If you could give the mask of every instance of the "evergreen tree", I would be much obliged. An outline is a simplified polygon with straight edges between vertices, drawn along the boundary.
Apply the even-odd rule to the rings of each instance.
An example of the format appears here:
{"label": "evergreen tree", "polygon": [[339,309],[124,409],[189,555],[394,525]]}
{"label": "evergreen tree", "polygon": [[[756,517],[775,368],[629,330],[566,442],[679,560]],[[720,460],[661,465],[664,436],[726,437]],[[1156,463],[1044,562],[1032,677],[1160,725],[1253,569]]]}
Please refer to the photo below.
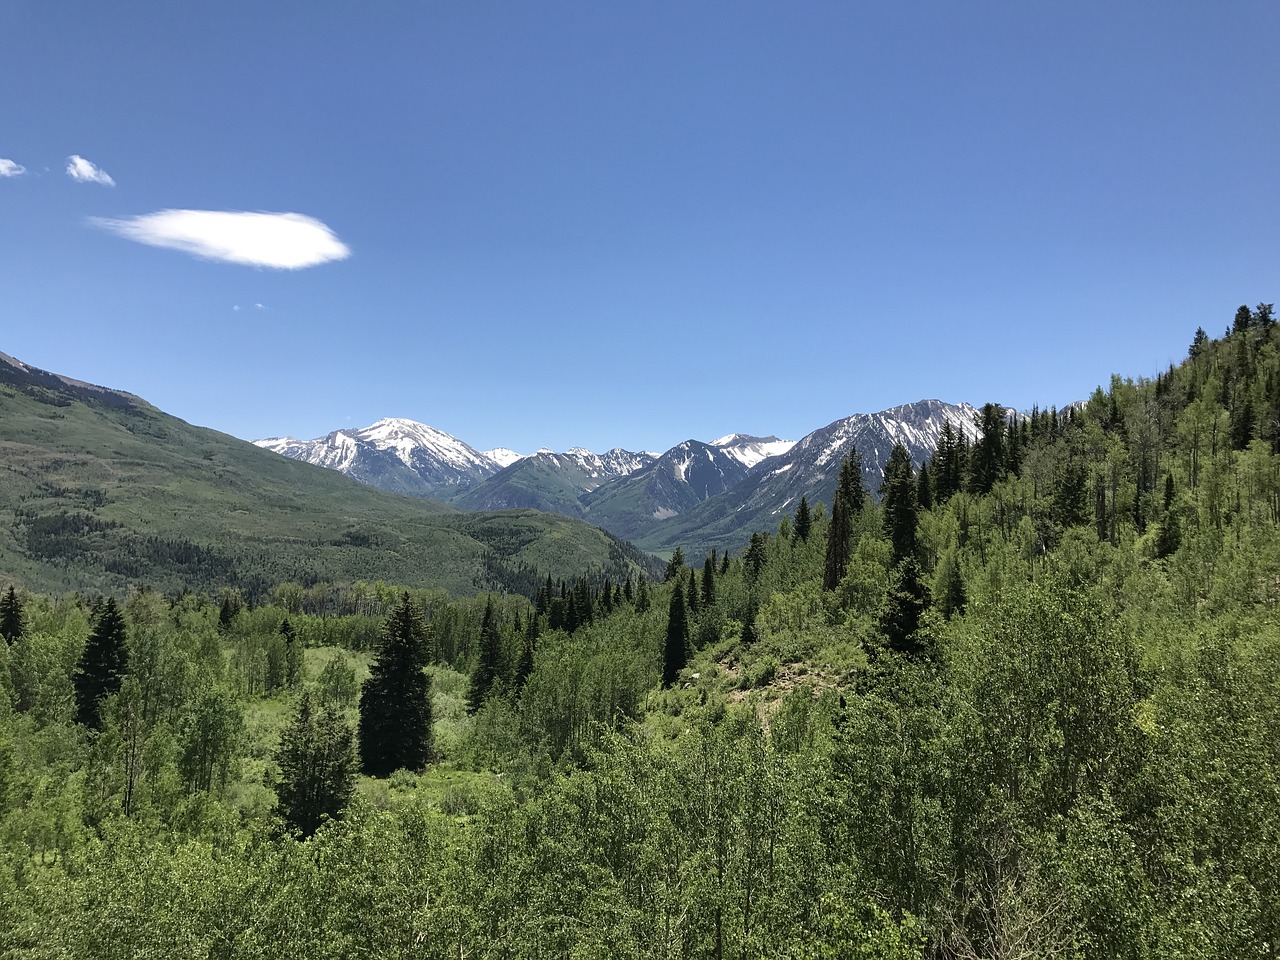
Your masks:
{"label": "evergreen tree", "polygon": [[847,506],[842,491],[837,488],[827,532],[827,545],[824,565],[823,588],[827,591],[834,591],[844,577],[850,556],[851,544],[851,525]]}
{"label": "evergreen tree", "polygon": [[921,578],[919,568],[914,558],[907,558],[898,565],[894,573],[880,620],[880,626],[890,648],[897,652],[911,656],[923,653],[923,648],[918,633],[921,618],[928,603],[928,591]]}
{"label": "evergreen tree", "polygon": [[236,617],[241,611],[243,604],[239,591],[232,589],[226,589],[221,592],[219,616],[219,628],[224,631],[230,629]]}
{"label": "evergreen tree", "polygon": [[337,819],[348,804],[355,791],[355,753],[351,728],[337,709],[328,706],[316,717],[309,692],[304,692],[293,720],[283,733],[276,757],[282,779],[277,790],[278,810],[288,828],[310,838],[326,819]]}
{"label": "evergreen tree", "polygon": [[812,528],[812,518],[806,495],[802,495],[795,517],[793,529],[793,541],[807,541]]}
{"label": "evergreen tree", "polygon": [[283,636],[286,649],[285,668],[285,684],[291,688],[297,686],[301,678],[302,662],[302,644],[297,640],[296,632],[287,617],[281,623],[279,632]]}
{"label": "evergreen tree", "polygon": [[860,456],[855,446],[851,447],[842,462],[833,500],[831,519],[827,531],[827,540],[823,579],[824,590],[833,591],[844,578],[852,548],[852,519],[862,510],[865,503],[865,490],[863,486]]}
{"label": "evergreen tree", "polygon": [[916,487],[909,452],[900,444],[895,444],[885,468],[882,497],[884,531],[892,546],[894,564],[915,556],[917,548],[916,533],[917,516]]}
{"label": "evergreen tree", "polygon": [[25,634],[27,629],[25,614],[21,601],[17,596],[15,588],[11,585],[6,592],[0,599],[0,634],[8,643],[12,643]]}
{"label": "evergreen tree", "polygon": [[530,619],[524,638],[520,657],[514,677],[514,686],[517,691],[521,691],[534,670],[534,655],[539,634],[538,627],[538,621],[535,617]]}
{"label": "evergreen tree", "polygon": [[676,547],[664,570],[663,582],[670,582],[678,576],[682,576],[685,565],[685,558],[682,548]]}
{"label": "evergreen tree", "polygon": [[729,572],[730,564],[730,556],[727,548],[721,557],[719,573],[722,578]]}
{"label": "evergreen tree", "polygon": [[980,495],[988,494],[996,482],[1004,476],[1006,462],[1005,452],[1006,419],[1004,409],[998,404],[986,403],[975,416],[975,421],[981,432],[970,459],[970,491]]}
{"label": "evergreen tree", "polygon": [[428,628],[406,591],[400,603],[384,624],[382,643],[361,690],[358,733],[362,771],[369,776],[386,777],[397,769],[420,770],[429,762],[432,751],[432,713],[430,677],[424,672],[429,647]]}
{"label": "evergreen tree", "polygon": [[[467,697],[468,713],[475,714],[487,698],[501,682],[505,672],[501,638],[491,596],[487,602],[482,621],[478,659],[472,675]],[[576,598],[570,597],[570,614],[574,617],[576,610]]]}
{"label": "evergreen tree", "polygon": [[673,589],[669,610],[668,624],[664,649],[662,683],[663,687],[670,687],[677,679],[680,671],[687,664],[689,653],[689,634],[685,600],[681,583],[677,581]]}
{"label": "evergreen tree", "polygon": [[108,597],[100,610],[97,621],[80,659],[74,682],[77,710],[76,721],[88,727],[97,729],[101,727],[100,709],[103,700],[119,689],[127,668],[126,629],[123,617],[113,598]]}
{"label": "evergreen tree", "polygon": [[745,572],[749,583],[754,584],[757,579],[765,561],[765,535],[754,531],[751,535],[749,545],[743,556]]}
{"label": "evergreen tree", "polygon": [[1250,397],[1246,394],[1235,405],[1232,411],[1230,419],[1230,428],[1232,449],[1239,451],[1245,449],[1253,438],[1255,426],[1253,405]]}
{"label": "evergreen tree", "polygon": [[687,591],[688,604],[690,613],[694,614],[698,613],[700,606],[700,599],[696,571],[689,569],[689,583]]}
{"label": "evergreen tree", "polygon": [[938,609],[945,619],[949,620],[955,615],[963,612],[967,599],[962,575],[960,569],[956,549],[947,549],[939,563],[936,581],[935,597]]}
{"label": "evergreen tree", "polygon": [[920,510],[927,510],[932,508],[933,502],[931,480],[927,463],[922,463],[917,478],[917,504]]}
{"label": "evergreen tree", "polygon": [[708,608],[714,605],[716,598],[716,586],[715,582],[716,572],[716,558],[714,552],[705,559],[702,583],[702,607]]}
{"label": "evergreen tree", "polygon": [[851,446],[843,458],[837,482],[837,495],[843,496],[850,523],[861,513],[865,506],[867,493],[864,483],[861,456],[856,446]]}
{"label": "evergreen tree", "polygon": [[932,477],[934,500],[940,505],[945,504],[948,500],[962,489],[965,469],[961,439],[957,438],[949,421],[945,424],[933,458],[934,468]]}
{"label": "evergreen tree", "polygon": [[651,601],[650,592],[647,579],[643,574],[639,574],[636,593],[635,606],[637,612],[642,613],[647,612],[650,606]]}

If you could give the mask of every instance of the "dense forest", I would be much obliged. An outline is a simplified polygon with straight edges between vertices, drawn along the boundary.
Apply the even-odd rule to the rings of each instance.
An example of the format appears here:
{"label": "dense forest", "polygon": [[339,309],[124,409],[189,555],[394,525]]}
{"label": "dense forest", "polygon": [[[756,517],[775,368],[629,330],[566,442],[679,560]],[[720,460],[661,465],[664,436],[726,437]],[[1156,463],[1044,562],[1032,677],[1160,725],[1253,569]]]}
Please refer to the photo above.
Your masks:
{"label": "dense forest", "polygon": [[852,454],[831,504],[801,503],[739,554],[672,555],[663,576],[528,578],[527,593],[466,597],[375,583],[284,583],[269,592],[160,593],[139,584],[124,597],[46,596],[4,582],[0,618],[0,956],[837,958],[1280,957],[1280,340],[1270,304],[1239,308],[1221,339],[1197,331],[1186,360],[1151,379],[1114,379],[1078,406],[1017,414],[988,403],[974,444],[947,434],[932,461],[918,466],[896,450],[879,490],[866,490]]}

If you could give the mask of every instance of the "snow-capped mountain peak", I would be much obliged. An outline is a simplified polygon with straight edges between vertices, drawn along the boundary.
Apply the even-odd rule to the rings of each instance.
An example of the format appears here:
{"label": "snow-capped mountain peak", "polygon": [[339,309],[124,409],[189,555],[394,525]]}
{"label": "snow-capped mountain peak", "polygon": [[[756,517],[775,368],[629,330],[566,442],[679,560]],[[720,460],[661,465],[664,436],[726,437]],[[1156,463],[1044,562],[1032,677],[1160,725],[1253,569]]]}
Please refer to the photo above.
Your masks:
{"label": "snow-capped mountain peak", "polygon": [[517,453],[514,451],[504,447],[498,447],[483,452],[483,455],[504,468],[520,460],[525,459],[526,455]]}
{"label": "snow-capped mountain peak", "polygon": [[749,469],[765,459],[787,453],[797,441],[781,440],[775,436],[761,437],[737,433],[718,438],[709,445],[718,448],[741,463]]}

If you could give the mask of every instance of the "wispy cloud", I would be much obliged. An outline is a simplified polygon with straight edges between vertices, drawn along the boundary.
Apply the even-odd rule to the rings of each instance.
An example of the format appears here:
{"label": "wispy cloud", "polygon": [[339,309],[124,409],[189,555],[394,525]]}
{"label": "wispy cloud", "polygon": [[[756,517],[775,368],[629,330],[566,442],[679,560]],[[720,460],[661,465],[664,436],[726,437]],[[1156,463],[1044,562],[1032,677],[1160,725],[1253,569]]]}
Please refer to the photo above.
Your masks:
{"label": "wispy cloud", "polygon": [[20,176],[26,172],[26,168],[10,159],[0,158],[0,177],[15,177]]}
{"label": "wispy cloud", "polygon": [[97,183],[106,186],[115,186],[115,180],[104,170],[85,158],[75,155],[68,157],[66,173],[73,179],[79,182]]}
{"label": "wispy cloud", "polygon": [[277,269],[294,270],[345,259],[351,254],[349,248],[321,221],[296,213],[191,210],[169,209],[150,214],[122,219],[92,218],[93,223],[120,236],[145,244],[179,250],[201,258]]}

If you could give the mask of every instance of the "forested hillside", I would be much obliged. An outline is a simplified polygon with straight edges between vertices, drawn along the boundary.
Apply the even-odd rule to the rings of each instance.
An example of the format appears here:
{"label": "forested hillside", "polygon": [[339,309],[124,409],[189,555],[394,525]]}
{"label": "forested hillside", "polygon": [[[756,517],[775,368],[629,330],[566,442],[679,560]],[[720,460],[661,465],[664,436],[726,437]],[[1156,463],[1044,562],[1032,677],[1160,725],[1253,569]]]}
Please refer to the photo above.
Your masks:
{"label": "forested hillside", "polygon": [[464,513],[432,501],[375,490],[318,467],[284,458],[229,436],[186,423],[129,394],[85,384],[33,368],[0,353],[0,569],[31,589],[122,592],[136,582],[171,592],[232,584],[254,597],[282,581],[381,579],[466,592],[489,589],[523,590],[543,573],[566,576],[591,567],[618,577],[652,568],[653,559],[582,521],[527,511]]}
{"label": "forested hillside", "polygon": [[466,598],[373,584],[281,584],[253,605],[232,584],[216,595],[134,589],[125,601],[32,593],[20,579],[0,597],[0,837],[0,946],[8,957],[225,956],[1091,958],[1274,958],[1280,942],[1280,341],[1269,304],[1240,310],[1220,340],[1197,332],[1185,362],[1150,379],[1114,379],[1079,408],[1008,418],[999,403],[983,407],[972,444],[950,433],[923,470],[895,448],[877,501],[866,488],[856,455],[844,460],[832,504],[807,501],[738,555],[674,556],[662,577],[588,575],[540,581],[528,594]]}

